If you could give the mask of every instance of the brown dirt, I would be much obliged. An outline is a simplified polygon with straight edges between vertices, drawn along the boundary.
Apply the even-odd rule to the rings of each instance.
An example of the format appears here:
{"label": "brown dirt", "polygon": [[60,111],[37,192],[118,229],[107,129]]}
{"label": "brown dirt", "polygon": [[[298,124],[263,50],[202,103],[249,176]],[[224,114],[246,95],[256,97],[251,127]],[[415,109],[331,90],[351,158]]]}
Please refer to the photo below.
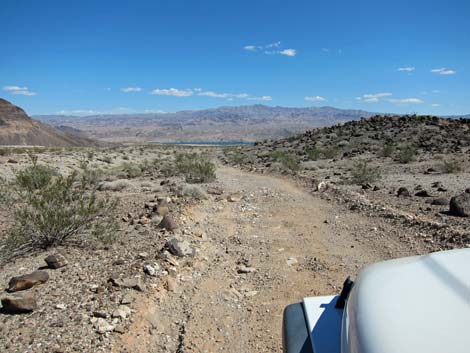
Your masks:
{"label": "brown dirt", "polygon": [[[251,174],[222,166],[218,171],[218,180],[227,193],[239,192],[244,196],[240,202],[233,202],[209,200],[192,208],[188,217],[208,236],[208,240],[202,242],[193,265],[178,270],[176,291],[161,293],[149,297],[139,309],[133,325],[114,346],[114,352],[282,352],[281,334],[282,313],[285,306],[308,296],[337,293],[346,276],[355,274],[367,264],[386,259],[415,254],[425,251],[417,246],[410,246],[404,240],[405,229],[399,229],[379,219],[370,219],[327,202],[300,189],[290,182],[276,177]],[[244,274],[236,273],[240,263],[255,268],[257,272]],[[299,262],[289,266],[286,261],[293,257]]]}

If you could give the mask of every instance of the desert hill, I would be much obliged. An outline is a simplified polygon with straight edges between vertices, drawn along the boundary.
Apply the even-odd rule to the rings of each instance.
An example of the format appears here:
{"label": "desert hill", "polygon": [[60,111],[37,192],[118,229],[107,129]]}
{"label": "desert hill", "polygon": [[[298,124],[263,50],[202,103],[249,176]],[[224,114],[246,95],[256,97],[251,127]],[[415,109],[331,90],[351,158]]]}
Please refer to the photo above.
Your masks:
{"label": "desert hill", "polygon": [[399,148],[403,146],[411,146],[424,152],[437,153],[456,153],[463,152],[470,147],[470,119],[463,118],[457,119],[442,118],[434,116],[419,116],[415,115],[393,116],[376,115],[372,117],[355,121],[351,121],[333,126],[309,130],[302,134],[289,138],[275,141],[267,140],[255,144],[255,150],[280,150],[294,153],[308,159],[308,154],[317,151],[329,151],[336,150],[338,156],[358,155],[368,152],[376,153],[381,151],[385,144]]}
{"label": "desert hill", "polygon": [[98,142],[71,134],[66,132],[62,132],[55,128],[30,118],[22,109],[5,100],[0,98],[0,145],[18,145],[39,146],[54,147],[77,146],[100,146]]}

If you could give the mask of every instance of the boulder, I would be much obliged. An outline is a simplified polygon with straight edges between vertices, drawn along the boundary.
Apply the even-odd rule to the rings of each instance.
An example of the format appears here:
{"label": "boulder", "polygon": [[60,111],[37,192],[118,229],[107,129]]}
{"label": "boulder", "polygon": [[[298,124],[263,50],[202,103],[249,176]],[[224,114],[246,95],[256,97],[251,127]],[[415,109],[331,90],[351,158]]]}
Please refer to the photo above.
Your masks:
{"label": "boulder", "polygon": [[139,278],[125,278],[119,279],[111,278],[110,281],[115,286],[123,288],[131,288],[140,291],[145,291],[145,287]]}
{"label": "boulder", "polygon": [[450,201],[449,208],[450,206],[449,213],[452,215],[463,217],[470,217],[470,193],[465,192],[461,194],[453,197],[452,197]]}
{"label": "boulder", "polygon": [[173,231],[178,228],[178,226],[176,222],[171,215],[168,214],[164,216],[162,220],[159,224],[158,226],[163,229],[165,229],[169,231]]}
{"label": "boulder", "polygon": [[45,271],[36,271],[29,274],[14,277],[10,278],[8,290],[10,292],[14,292],[28,289],[38,284],[45,283],[49,278],[49,274]]}
{"label": "boulder", "polygon": [[188,256],[193,257],[195,254],[195,250],[193,246],[186,240],[181,240],[175,237],[173,237],[166,242],[165,247],[172,254],[179,257],[183,257]]}
{"label": "boulder", "polygon": [[397,196],[400,197],[409,197],[410,195],[410,194],[409,190],[405,187],[400,187],[397,192]]}
{"label": "boulder", "polygon": [[414,194],[416,195],[414,196],[423,197],[429,197],[431,196],[428,192],[427,190],[420,190]]}
{"label": "boulder", "polygon": [[57,269],[66,266],[68,263],[64,256],[62,254],[56,253],[58,254],[52,254],[46,257],[45,260],[45,261],[50,269]]}
{"label": "boulder", "polygon": [[4,312],[12,314],[28,313],[34,311],[37,307],[37,303],[32,293],[28,293],[23,295],[18,293],[16,293],[7,296],[1,299],[1,302]]}
{"label": "boulder", "polygon": [[442,206],[443,205],[447,205],[449,203],[448,199],[444,198],[435,198],[437,199],[433,199],[431,203],[433,205],[438,205]]}

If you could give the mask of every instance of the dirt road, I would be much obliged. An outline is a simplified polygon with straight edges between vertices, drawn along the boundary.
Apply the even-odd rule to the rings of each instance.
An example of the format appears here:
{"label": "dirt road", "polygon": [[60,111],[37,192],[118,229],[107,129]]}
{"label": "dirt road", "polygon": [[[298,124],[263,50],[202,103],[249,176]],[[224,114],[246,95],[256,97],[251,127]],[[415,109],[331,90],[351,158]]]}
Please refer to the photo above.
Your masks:
{"label": "dirt road", "polygon": [[150,295],[139,311],[131,329],[115,347],[115,352],[278,352],[282,351],[281,327],[283,307],[307,296],[337,293],[347,275],[355,275],[364,265],[384,259],[412,254],[413,250],[400,242],[386,223],[374,224],[372,220],[325,201],[298,188],[288,181],[273,177],[251,174],[222,166],[218,170],[218,180],[226,194],[239,193],[241,199],[234,202],[208,200],[194,207],[187,215],[187,224],[195,224],[193,234],[205,234],[197,239],[199,251],[192,264],[180,264],[176,278],[177,287]]}

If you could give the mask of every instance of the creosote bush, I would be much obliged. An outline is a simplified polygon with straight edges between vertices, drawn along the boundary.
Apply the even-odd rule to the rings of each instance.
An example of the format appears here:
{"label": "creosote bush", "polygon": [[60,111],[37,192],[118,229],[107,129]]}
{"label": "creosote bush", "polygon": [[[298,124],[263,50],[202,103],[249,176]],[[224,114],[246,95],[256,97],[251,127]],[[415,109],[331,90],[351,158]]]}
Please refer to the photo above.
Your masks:
{"label": "creosote bush", "polygon": [[177,172],[185,176],[186,182],[191,183],[205,183],[210,182],[216,179],[215,169],[216,170],[215,164],[210,161],[206,156],[196,153],[181,153],[176,156],[175,164]]}
{"label": "creosote bush", "polygon": [[380,154],[381,157],[391,157],[395,151],[396,148],[394,144],[390,143],[386,143],[382,148],[379,154]]}
{"label": "creosote bush", "polygon": [[271,153],[271,156],[275,161],[280,162],[285,169],[295,172],[299,170],[300,168],[300,161],[298,157],[296,155],[281,151],[275,151]]}
{"label": "creosote bush", "polygon": [[417,155],[417,149],[413,146],[408,145],[400,147],[397,157],[397,158],[399,162],[403,164],[407,164],[415,160]]}
{"label": "creosote bush", "polygon": [[378,167],[373,167],[369,166],[368,162],[364,160],[355,162],[351,172],[351,181],[356,184],[362,184],[371,183],[375,182],[381,178],[381,174]]}
{"label": "creosote bush", "polygon": [[338,157],[342,150],[336,147],[331,147],[323,148],[313,147],[315,148],[308,149],[305,151],[309,159],[315,161],[319,159],[332,159]]}
{"label": "creosote bush", "polygon": [[[49,172],[43,172],[43,166],[35,164],[18,173],[17,177],[9,187],[12,198],[14,225],[10,232],[2,249],[8,252],[7,256],[13,256],[36,250],[63,244],[67,241],[82,243],[97,240],[104,242],[111,242],[115,236],[117,225],[114,215],[114,211],[117,205],[117,200],[104,195],[97,196],[95,179],[86,168],[80,173],[75,171],[66,176],[61,175],[51,176]],[[1,258],[6,258],[4,253]]]}

